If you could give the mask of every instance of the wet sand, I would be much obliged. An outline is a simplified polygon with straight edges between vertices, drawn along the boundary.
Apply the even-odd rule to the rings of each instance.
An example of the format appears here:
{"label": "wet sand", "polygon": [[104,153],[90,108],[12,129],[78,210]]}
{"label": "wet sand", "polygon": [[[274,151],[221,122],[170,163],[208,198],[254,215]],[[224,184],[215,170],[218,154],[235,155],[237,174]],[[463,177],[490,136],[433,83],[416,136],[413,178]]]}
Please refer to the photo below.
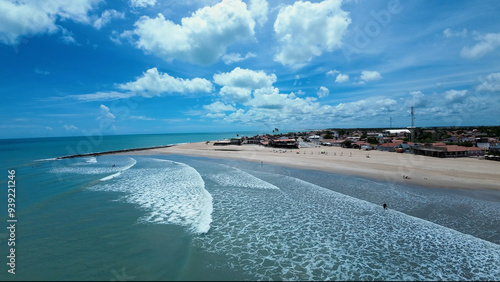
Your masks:
{"label": "wet sand", "polygon": [[198,142],[176,145],[171,147],[129,152],[125,154],[145,155],[172,154],[241,160],[259,163],[263,165],[270,164],[305,169],[345,174],[386,181],[393,183],[404,183],[429,187],[469,189],[485,189],[500,190],[500,162],[491,161],[477,158],[438,158],[399,153],[378,151],[374,150],[368,151],[335,147],[317,147],[294,149],[285,149],[265,147],[258,145],[242,145],[214,146],[212,142]]}

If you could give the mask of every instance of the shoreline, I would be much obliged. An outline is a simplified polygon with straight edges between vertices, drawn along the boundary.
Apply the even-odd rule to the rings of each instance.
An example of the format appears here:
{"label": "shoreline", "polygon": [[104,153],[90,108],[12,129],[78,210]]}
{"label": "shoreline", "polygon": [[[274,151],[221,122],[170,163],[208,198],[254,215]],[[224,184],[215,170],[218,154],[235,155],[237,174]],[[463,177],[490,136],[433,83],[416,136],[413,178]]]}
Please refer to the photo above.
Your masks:
{"label": "shoreline", "polygon": [[454,159],[429,157],[410,154],[406,154],[373,150],[369,151],[336,147],[317,147],[294,149],[284,149],[268,147],[257,145],[240,145],[214,146],[212,140],[210,143],[202,142],[186,143],[159,148],[146,148],[124,152],[120,152],[116,154],[147,155],[182,155],[239,160],[265,164],[270,164],[288,167],[350,175],[386,182],[415,185],[433,188],[468,189],[466,190],[484,189],[496,191],[500,191],[500,163],[476,158],[458,158]]}

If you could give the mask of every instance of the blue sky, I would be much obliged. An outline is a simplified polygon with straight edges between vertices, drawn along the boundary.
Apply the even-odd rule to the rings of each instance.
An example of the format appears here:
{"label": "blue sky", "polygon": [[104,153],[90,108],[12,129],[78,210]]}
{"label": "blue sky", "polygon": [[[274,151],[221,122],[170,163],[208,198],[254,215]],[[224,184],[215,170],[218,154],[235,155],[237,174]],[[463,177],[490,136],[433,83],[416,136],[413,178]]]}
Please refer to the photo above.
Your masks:
{"label": "blue sky", "polygon": [[114,134],[242,131],[247,130],[270,131],[276,127],[294,130],[335,127],[389,127],[391,117],[393,127],[410,127],[410,107],[415,106],[415,126],[500,125],[500,1],[457,1],[373,0],[277,1],[255,0],[195,1],[129,0],[125,1],[85,0],[64,1],[0,0],[0,91],[2,99],[0,115],[0,138],[36,137]]}

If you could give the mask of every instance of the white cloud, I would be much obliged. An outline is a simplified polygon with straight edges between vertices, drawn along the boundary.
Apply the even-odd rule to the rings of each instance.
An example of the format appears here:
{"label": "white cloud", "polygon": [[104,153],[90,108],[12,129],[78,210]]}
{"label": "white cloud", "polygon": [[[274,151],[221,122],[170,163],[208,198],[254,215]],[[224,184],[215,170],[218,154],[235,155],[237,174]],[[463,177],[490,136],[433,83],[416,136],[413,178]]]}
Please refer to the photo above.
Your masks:
{"label": "white cloud", "polygon": [[228,73],[215,74],[213,77],[215,83],[219,85],[235,87],[247,88],[256,89],[265,87],[269,87],[278,80],[275,74],[268,75],[263,71],[256,71],[248,69],[242,69],[237,67]]}
{"label": "white cloud", "polygon": [[60,27],[60,28],[62,35],[60,36],[60,40],[64,43],[69,45],[72,44],[79,46],[79,44],[74,37],[73,33],[64,28]]}
{"label": "white cloud", "polygon": [[335,76],[335,75],[340,73],[340,71],[336,70],[329,70],[326,74],[326,76]]}
{"label": "white cloud", "polygon": [[375,71],[369,71],[363,70],[361,75],[360,78],[363,82],[375,81],[378,80],[382,79],[382,77],[379,72]]}
{"label": "white cloud", "polygon": [[250,58],[256,57],[256,54],[254,53],[248,52],[243,58],[240,53],[232,53],[224,55],[222,57],[223,62],[228,65],[234,63],[242,61],[247,59]]}
{"label": "white cloud", "polygon": [[130,0],[130,5],[134,8],[143,8],[149,6],[154,6],[156,4],[156,0]]}
{"label": "white cloud", "polygon": [[408,107],[414,106],[415,107],[421,107],[419,108],[426,106],[427,102],[427,97],[420,91],[412,91],[409,93],[412,97],[412,99],[406,101],[405,106]]}
{"label": "white cloud", "polygon": [[238,87],[224,86],[220,89],[219,95],[220,93],[220,96],[225,98],[230,101],[240,103],[244,103],[250,100],[252,91],[251,89]]}
{"label": "white cloud", "polygon": [[255,20],[255,21],[261,25],[263,25],[267,20],[268,6],[268,2],[265,0],[250,0],[249,6],[249,10],[252,16]]}
{"label": "white cloud", "polygon": [[78,130],[78,127],[77,127],[73,125],[65,125],[67,124],[63,125],[63,128],[67,131],[74,131]]}
{"label": "white cloud", "polygon": [[338,74],[335,80],[335,83],[343,83],[349,81],[349,76],[345,74]]}
{"label": "white cloud", "polygon": [[342,43],[342,38],[348,26],[351,22],[348,13],[341,9],[342,0],[326,0],[322,2],[316,3],[297,1],[293,5],[283,7],[280,11],[274,24],[274,30],[280,44],[279,50],[274,59],[281,64],[296,67],[301,67],[315,57],[319,56],[325,51],[332,51],[341,47]]}
{"label": "white cloud", "polygon": [[449,90],[444,93],[444,97],[447,102],[450,103],[454,103],[461,102],[466,98],[467,98],[469,93],[468,90]]}
{"label": "white cloud", "polygon": [[467,34],[467,29],[464,28],[462,31],[453,31],[449,28],[448,28],[443,31],[443,35],[448,38],[455,37],[465,37]]}
{"label": "white cloud", "polygon": [[100,108],[100,114],[97,118],[97,120],[103,119],[107,119],[114,120],[115,118],[115,116],[111,113],[109,108],[106,106],[102,104],[101,103],[99,110]]}
{"label": "white cloud", "polygon": [[476,91],[481,92],[499,92],[500,90],[500,73],[491,73],[483,80],[481,84],[476,87]]}
{"label": "white cloud", "polygon": [[88,24],[90,20],[87,14],[90,10],[94,9],[101,0],[78,0],[70,1],[48,0],[43,1],[29,0],[13,1],[0,1],[0,13],[3,17],[0,17],[0,42],[5,44],[16,45],[20,42],[21,37],[29,37],[41,34],[51,34],[59,31],[56,22],[59,19],[64,20],[68,19],[80,23]]}
{"label": "white cloud", "polygon": [[130,119],[140,120],[144,120],[148,121],[157,120],[153,118],[149,118],[145,116],[137,116],[134,115],[130,116]]}
{"label": "white cloud", "polygon": [[227,105],[219,101],[217,101],[209,105],[205,105],[202,107],[211,112],[213,112],[218,113],[228,111],[236,111],[236,107],[235,109],[232,105]]}
{"label": "white cloud", "polygon": [[288,95],[279,93],[279,89],[274,87],[269,87],[258,89],[254,91],[254,96],[246,105],[250,106],[254,108],[273,109],[282,109],[285,105],[287,101]]}
{"label": "white cloud", "polygon": [[118,85],[120,89],[132,92],[139,96],[148,97],[158,96],[165,93],[178,93],[182,94],[193,93],[208,93],[212,91],[212,83],[205,79],[199,78],[189,79],[175,78],[165,73],[159,73],[156,68],[151,68],[135,81],[130,82]]}
{"label": "white cloud", "polygon": [[122,36],[137,35],[138,39],[135,43],[136,47],[152,53],[167,61],[177,59],[200,65],[208,65],[213,63],[223,56],[228,46],[240,41],[253,39],[255,22],[245,3],[238,0],[225,0],[213,6],[199,9],[189,17],[182,18],[180,25],[166,19],[162,14],[158,14],[156,18],[145,16],[141,17],[135,24],[135,30],[123,32]]}
{"label": "white cloud", "polygon": [[374,97],[366,99],[348,103],[341,103],[334,107],[331,112],[335,117],[340,118],[348,119],[353,118],[371,118],[383,115],[394,110],[393,107],[397,105],[397,102],[393,99],[381,97]]}
{"label": "white cloud", "polygon": [[124,93],[113,91],[109,91],[111,92],[100,92],[89,94],[73,95],[67,96],[70,98],[82,101],[90,102],[91,101],[108,101],[122,99],[126,99],[131,97],[135,95],[132,93]]}
{"label": "white cloud", "polygon": [[124,19],[125,17],[124,13],[123,12],[119,12],[113,9],[109,9],[111,10],[107,10],[102,13],[100,18],[96,19],[93,24],[94,27],[99,30],[100,29],[109,22],[114,19]]}
{"label": "white cloud", "polygon": [[328,88],[327,88],[323,86],[322,85],[317,93],[318,97],[321,98],[327,97],[329,95],[329,91]]}
{"label": "white cloud", "polygon": [[464,47],[461,51],[461,56],[465,58],[472,59],[478,58],[483,56],[491,52],[500,46],[500,33],[489,33],[485,35],[477,35],[475,39],[480,42],[475,45],[471,47]]}
{"label": "white cloud", "polygon": [[277,78],[275,74],[268,75],[263,71],[256,71],[237,67],[230,72],[226,73],[215,74],[213,77],[215,83],[221,86],[220,95],[225,98],[233,102],[242,103],[246,103],[251,99],[252,91],[258,89],[271,87],[274,82],[276,82]]}

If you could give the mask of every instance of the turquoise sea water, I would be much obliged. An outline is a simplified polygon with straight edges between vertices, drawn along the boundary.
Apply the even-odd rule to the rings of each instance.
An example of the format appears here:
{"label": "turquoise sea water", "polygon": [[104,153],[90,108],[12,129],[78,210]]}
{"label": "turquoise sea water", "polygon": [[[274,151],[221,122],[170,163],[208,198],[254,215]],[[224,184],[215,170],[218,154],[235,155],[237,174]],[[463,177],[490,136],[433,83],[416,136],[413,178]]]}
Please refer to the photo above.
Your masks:
{"label": "turquoise sea water", "polygon": [[[112,155],[52,161],[56,156],[219,139],[236,134],[198,134],[161,135],[106,136],[101,140],[83,137],[43,139],[0,140],[1,162],[5,177],[0,182],[4,189],[2,196],[4,210],[0,220],[5,227],[0,230],[1,280],[346,280],[500,280],[500,192],[468,191],[416,187],[321,172],[294,169],[257,163],[173,155],[143,156],[122,156]],[[8,274],[9,236],[7,210],[7,179],[9,169],[16,169],[16,275]],[[390,204],[387,211],[381,207],[384,202]]]}

